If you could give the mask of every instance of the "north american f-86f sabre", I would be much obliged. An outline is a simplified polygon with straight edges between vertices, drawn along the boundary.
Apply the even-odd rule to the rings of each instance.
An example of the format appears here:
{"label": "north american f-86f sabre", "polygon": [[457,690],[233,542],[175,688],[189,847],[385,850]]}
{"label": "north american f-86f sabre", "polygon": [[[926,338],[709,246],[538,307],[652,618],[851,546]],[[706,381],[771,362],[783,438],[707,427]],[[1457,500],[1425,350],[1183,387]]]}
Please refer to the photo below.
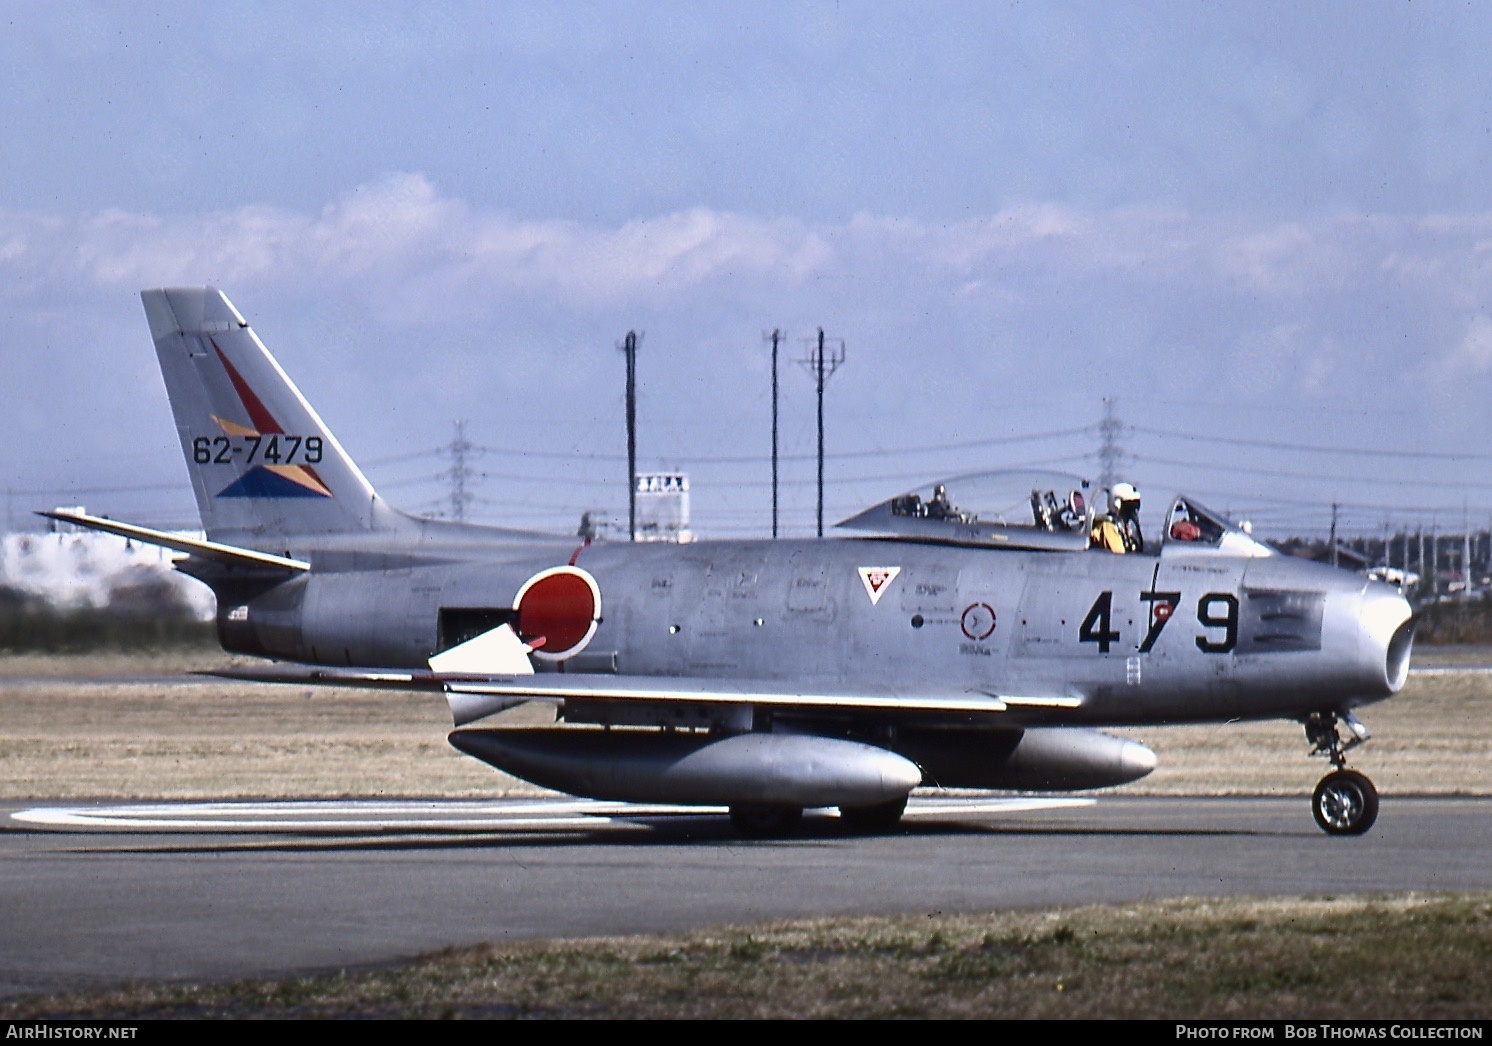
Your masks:
{"label": "north american f-86f sabre", "polygon": [[[839,524],[835,538],[672,542],[595,541],[406,515],[385,503],[226,296],[207,287],[147,290],[141,294],[206,535],[199,539],[62,509],[45,515],[184,552],[176,566],[215,592],[217,633],[225,650],[272,660],[249,678],[438,689],[453,714],[452,746],[520,779],[575,796],[619,802],[726,807],[741,833],[767,836],[791,831],[806,809],[831,808],[856,831],[894,827],[916,788],[1048,793],[1097,789],[1139,780],[1157,765],[1151,749],[1106,731],[1116,728],[1261,719],[1296,720],[1332,767],[1312,795],[1314,819],[1327,834],[1361,834],[1373,824],[1380,801],[1370,780],[1346,766],[1346,752],[1369,736],[1355,710],[1399,691],[1407,677],[1414,629],[1409,605],[1395,587],[1343,570],[1282,555],[1191,498],[1176,497],[1149,547],[1116,555],[1094,539],[1098,492],[1081,479],[1039,471],[958,477],[893,497]],[[554,725],[505,725],[501,712],[528,701],[554,705]]]}

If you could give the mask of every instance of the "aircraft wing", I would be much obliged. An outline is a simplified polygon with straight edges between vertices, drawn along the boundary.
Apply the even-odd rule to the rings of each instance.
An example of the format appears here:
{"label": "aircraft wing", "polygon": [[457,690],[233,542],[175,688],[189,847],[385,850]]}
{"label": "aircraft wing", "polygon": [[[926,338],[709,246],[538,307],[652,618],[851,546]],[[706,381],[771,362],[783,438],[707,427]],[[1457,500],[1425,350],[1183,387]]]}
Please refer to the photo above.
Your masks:
{"label": "aircraft wing", "polygon": [[301,560],[129,524],[70,510],[38,511],[41,516],[139,541],[144,544],[162,547],[226,565],[269,567],[292,572],[301,572],[309,569],[310,564]]}
{"label": "aircraft wing", "polygon": [[962,689],[930,688],[924,690],[854,687],[807,687],[774,680],[562,674],[502,679],[450,681],[446,683],[447,699],[457,726],[467,725],[521,701],[579,699],[666,704],[671,703],[741,705],[829,711],[887,712],[937,714],[989,715],[1008,712],[1013,705],[1039,703],[1048,708],[1056,701],[1076,708],[1082,700],[1072,697],[1027,699]]}
{"label": "aircraft wing", "polygon": [[746,705],[831,712],[919,713],[935,715],[990,716],[1025,710],[1077,709],[1083,698],[1069,694],[1033,695],[997,694],[970,688],[931,687],[803,686],[786,681],[697,677],[628,676],[605,674],[554,673],[484,677],[434,672],[309,668],[296,666],[227,668],[209,674],[252,681],[444,691],[456,726],[464,726],[521,703],[539,701],[589,700],[655,704]]}

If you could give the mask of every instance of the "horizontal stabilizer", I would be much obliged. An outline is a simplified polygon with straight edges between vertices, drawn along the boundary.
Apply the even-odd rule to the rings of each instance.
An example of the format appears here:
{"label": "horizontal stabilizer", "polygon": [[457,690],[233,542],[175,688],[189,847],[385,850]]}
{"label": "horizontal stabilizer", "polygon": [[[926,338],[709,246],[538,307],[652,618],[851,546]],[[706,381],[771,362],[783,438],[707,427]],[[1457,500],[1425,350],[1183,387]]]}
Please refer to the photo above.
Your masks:
{"label": "horizontal stabilizer", "polygon": [[188,554],[199,558],[226,565],[249,566],[278,569],[293,572],[301,572],[310,569],[310,563],[293,558],[152,529],[68,510],[38,512],[41,516]]}

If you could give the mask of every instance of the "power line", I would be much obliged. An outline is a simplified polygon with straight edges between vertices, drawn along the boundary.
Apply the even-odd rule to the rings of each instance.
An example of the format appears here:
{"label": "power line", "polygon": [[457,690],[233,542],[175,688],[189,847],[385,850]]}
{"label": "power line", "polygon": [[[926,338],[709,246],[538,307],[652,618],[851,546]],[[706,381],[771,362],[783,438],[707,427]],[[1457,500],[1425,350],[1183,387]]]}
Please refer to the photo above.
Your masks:
{"label": "power line", "polygon": [[[1299,479],[1315,481],[1327,480],[1360,484],[1383,483],[1398,486],[1448,487],[1460,490],[1469,489],[1492,489],[1492,483],[1470,483],[1462,481],[1440,481],[1424,479],[1400,479],[1381,476],[1369,477],[1346,476],[1339,473],[1307,473],[1229,464],[1225,470],[1229,472],[1285,479]],[[1214,472],[1220,471],[1216,463],[1197,462],[1144,455],[1138,458],[1147,463],[1168,465]]]}
{"label": "power line", "polygon": [[1348,455],[1356,457],[1390,457],[1417,460],[1473,460],[1492,461],[1492,454],[1452,452],[1424,452],[1389,450],[1374,450],[1358,447],[1337,447],[1243,439],[1143,427],[1132,427],[1131,431],[1137,433],[1238,446],[1289,451]]}

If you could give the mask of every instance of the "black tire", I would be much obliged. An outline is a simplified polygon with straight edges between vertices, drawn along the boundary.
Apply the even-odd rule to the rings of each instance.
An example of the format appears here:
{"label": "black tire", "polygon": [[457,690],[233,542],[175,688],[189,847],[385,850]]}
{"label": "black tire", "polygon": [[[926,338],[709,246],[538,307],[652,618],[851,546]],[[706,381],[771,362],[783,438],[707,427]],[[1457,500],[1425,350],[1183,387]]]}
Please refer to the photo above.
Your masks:
{"label": "black tire", "polygon": [[1317,824],[1324,832],[1334,835],[1361,835],[1370,829],[1376,820],[1379,808],[1379,796],[1372,782],[1363,774],[1350,770],[1337,770],[1324,777],[1315,788],[1312,800],[1312,811]]}
{"label": "black tire", "polygon": [[802,808],[786,806],[750,805],[738,805],[730,808],[730,817],[737,830],[744,836],[755,838],[781,837],[791,834],[801,822],[803,813]]}
{"label": "black tire", "polygon": [[903,798],[871,806],[861,807],[839,807],[840,818],[845,828],[853,832],[864,834],[871,834],[885,832],[894,828],[900,820],[905,810],[907,799]]}

